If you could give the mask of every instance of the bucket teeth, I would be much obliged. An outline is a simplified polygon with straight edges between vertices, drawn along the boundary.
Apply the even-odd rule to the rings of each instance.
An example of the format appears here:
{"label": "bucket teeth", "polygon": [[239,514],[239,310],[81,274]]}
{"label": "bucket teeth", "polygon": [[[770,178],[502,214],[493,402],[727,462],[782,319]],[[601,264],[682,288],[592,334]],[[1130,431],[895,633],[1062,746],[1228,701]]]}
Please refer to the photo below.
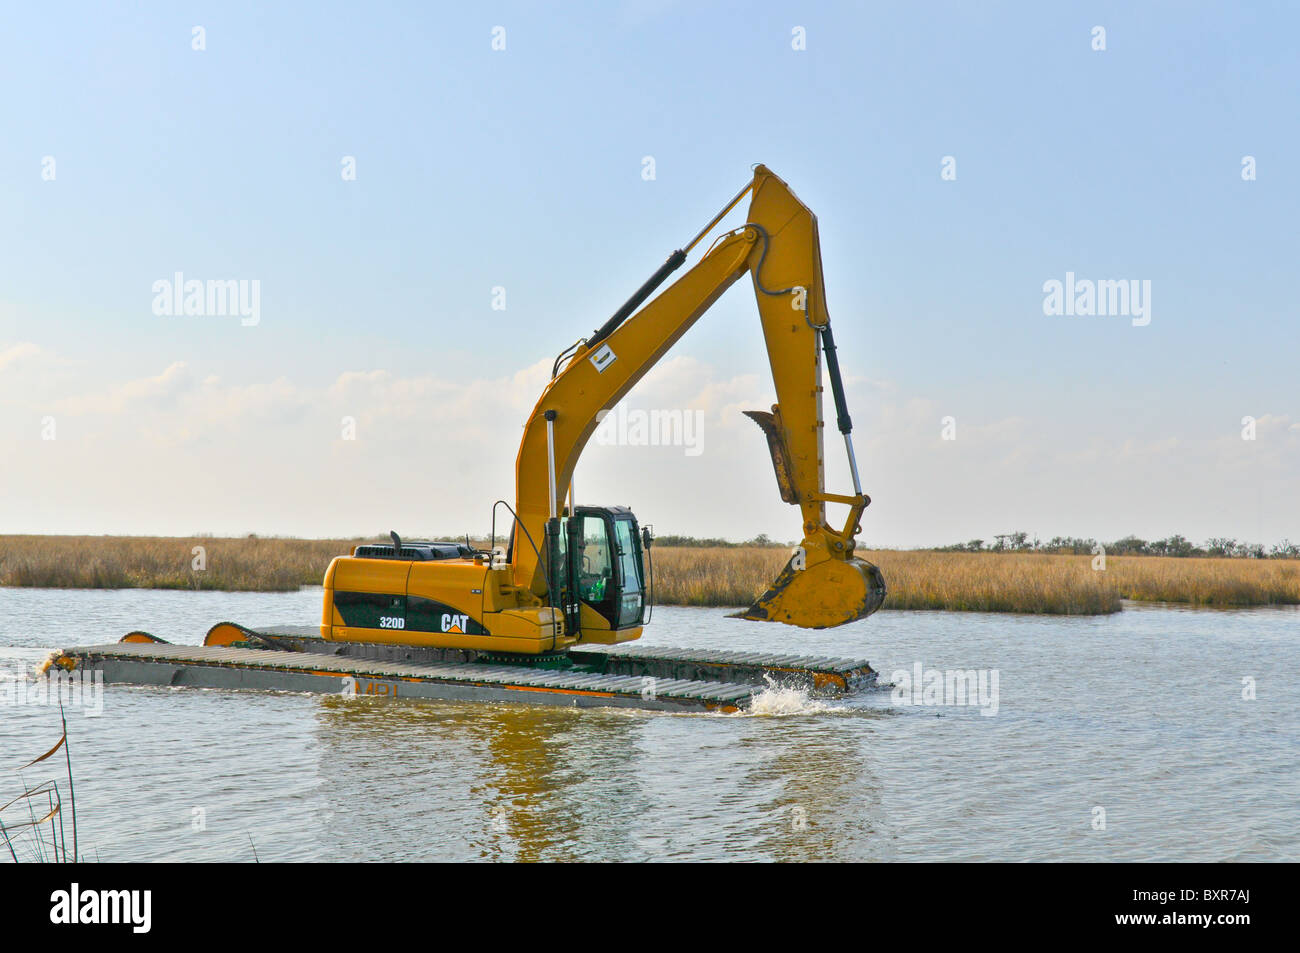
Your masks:
{"label": "bucket teeth", "polygon": [[772,413],[761,411],[744,411],[743,413],[757,424],[766,436],[781,499],[786,503],[797,504],[799,500],[791,479],[792,468],[786,443],[781,431],[778,408],[774,405]]}

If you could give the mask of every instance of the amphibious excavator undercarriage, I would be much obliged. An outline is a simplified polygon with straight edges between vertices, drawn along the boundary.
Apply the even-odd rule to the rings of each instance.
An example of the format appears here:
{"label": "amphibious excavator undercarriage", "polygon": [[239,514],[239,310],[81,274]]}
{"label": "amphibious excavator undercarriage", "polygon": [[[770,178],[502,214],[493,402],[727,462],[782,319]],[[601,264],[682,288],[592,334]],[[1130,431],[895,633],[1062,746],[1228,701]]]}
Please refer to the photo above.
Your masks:
{"label": "amphibious excavator undercarriage", "polygon": [[[731,684],[738,692],[685,688],[685,697],[714,698],[719,707],[752,694],[751,678],[796,677],[814,688],[847,692],[872,674],[864,661],[730,653],[678,653],[665,661],[619,645],[640,638],[652,600],[652,536],[626,507],[576,504],[573,473],[584,447],[602,419],[735,281],[750,275],[778,402],[768,411],[747,411],[766,437],[781,498],[800,510],[802,540],[775,581],[740,617],[812,628],[836,626],[865,617],[881,606],[886,587],[877,567],[853,555],[868,497],[861,489],[841,375],[826,302],[816,218],[777,175],[757,164],[752,179],[690,242],[678,250],[601,326],[563,351],[525,427],[516,462],[516,499],[493,507],[493,542],[501,509],[503,546],[477,550],[466,544],[401,540],[361,546],[332,562],[324,579],[323,612],[318,632],[249,629],[227,623],[212,627],[203,647],[169,646],[141,632],[127,637],[137,645],[66,650],[55,662],[63,668],[94,667],[113,680],[235,687],[275,687],[275,681],[332,686],[341,679],[396,687],[422,685],[426,697],[452,697],[467,685],[504,686],[525,667],[537,679],[550,679],[575,698],[647,699],[625,679],[670,677],[669,681]],[[828,493],[824,485],[823,356],[853,484],[851,494]],[[719,235],[698,262],[657,296],[650,297],[748,193],[751,202],[745,224]],[[827,503],[848,507],[842,527],[827,523]],[[438,670],[400,673],[403,667],[433,666]],[[471,670],[505,666],[516,674]]]}

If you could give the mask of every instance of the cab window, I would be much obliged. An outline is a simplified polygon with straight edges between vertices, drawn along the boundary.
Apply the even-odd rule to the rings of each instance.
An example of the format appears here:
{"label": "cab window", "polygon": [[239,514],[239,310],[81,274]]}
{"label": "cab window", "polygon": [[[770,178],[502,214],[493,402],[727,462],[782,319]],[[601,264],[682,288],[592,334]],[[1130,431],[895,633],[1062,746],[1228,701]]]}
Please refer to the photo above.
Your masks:
{"label": "cab window", "polygon": [[623,587],[624,593],[639,592],[642,588],[641,569],[637,554],[636,542],[633,531],[633,524],[628,520],[617,520],[615,524]]}
{"label": "cab window", "polygon": [[605,600],[609,591],[613,574],[610,543],[606,522],[599,517],[584,517],[583,522],[583,544],[579,574],[581,597],[588,602],[601,602]]}

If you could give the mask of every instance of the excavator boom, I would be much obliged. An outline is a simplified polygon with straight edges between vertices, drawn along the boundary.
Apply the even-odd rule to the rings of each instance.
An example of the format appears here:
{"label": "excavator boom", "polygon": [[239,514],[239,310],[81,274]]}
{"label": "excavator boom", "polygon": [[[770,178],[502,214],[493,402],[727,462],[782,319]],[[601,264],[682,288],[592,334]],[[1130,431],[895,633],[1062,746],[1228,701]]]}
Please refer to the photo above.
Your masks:
{"label": "excavator boom", "polygon": [[[685,248],[674,252],[659,270],[600,328],[569,351],[528,419],[516,462],[516,518],[530,540],[552,539],[559,531],[558,514],[583,449],[602,419],[736,280],[749,273],[755,290],[777,401],[770,411],[747,411],[766,435],[782,500],[800,507],[803,539],[783,572],[741,617],[818,628],[846,623],[873,613],[883,601],[885,585],[877,568],[853,555],[861,514],[871,500],[861,491],[850,435],[851,430],[826,305],[816,218],[780,178],[759,164],[750,183]],[[852,494],[827,494],[824,484],[822,353],[826,354],[839,428],[844,438],[854,485]],[[551,546],[523,546],[516,535],[511,557],[514,585],[544,598],[553,587],[546,565]],[[751,198],[746,224],[721,236],[697,264],[646,304],[642,304],[686,258],[688,253],[748,192]],[[846,504],[849,518],[840,529],[826,523],[826,502]]]}

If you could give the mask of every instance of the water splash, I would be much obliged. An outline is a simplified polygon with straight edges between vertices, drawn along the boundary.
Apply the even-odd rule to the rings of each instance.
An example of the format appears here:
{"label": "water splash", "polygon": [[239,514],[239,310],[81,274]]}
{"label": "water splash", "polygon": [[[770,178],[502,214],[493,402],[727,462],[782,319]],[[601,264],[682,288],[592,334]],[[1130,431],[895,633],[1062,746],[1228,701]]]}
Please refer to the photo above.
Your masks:
{"label": "water splash", "polygon": [[777,684],[770,675],[765,675],[766,688],[754,697],[752,704],[741,714],[753,716],[781,716],[819,714],[832,711],[833,706],[824,701],[812,697],[807,690]]}
{"label": "water splash", "polygon": [[47,674],[57,658],[62,655],[62,650],[55,649],[47,653],[41,662],[36,665],[33,675],[37,678],[43,677]]}

